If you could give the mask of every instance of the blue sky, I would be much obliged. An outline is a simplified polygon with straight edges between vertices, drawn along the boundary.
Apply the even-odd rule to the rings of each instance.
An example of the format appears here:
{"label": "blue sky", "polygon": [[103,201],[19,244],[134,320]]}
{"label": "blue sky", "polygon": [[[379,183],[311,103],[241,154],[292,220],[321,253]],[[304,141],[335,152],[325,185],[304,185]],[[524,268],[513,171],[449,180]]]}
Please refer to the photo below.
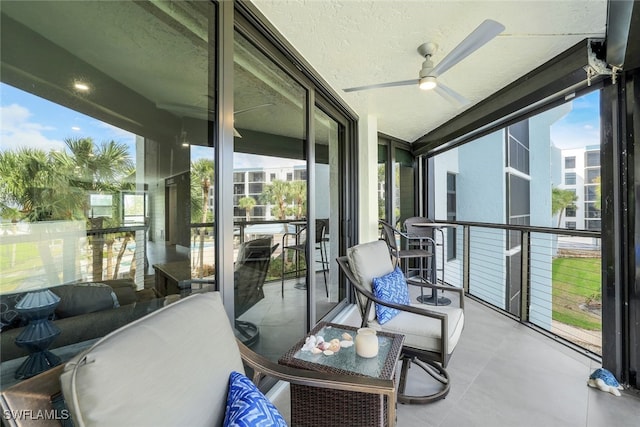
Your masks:
{"label": "blue sky", "polygon": [[128,145],[131,151],[135,146],[135,135],[72,110],[4,84],[0,83],[1,108],[0,113],[0,151],[21,147],[38,148],[45,150],[65,148],[64,139],[91,136],[95,142],[100,142],[113,140]]}
{"label": "blue sky", "polygon": [[572,101],[572,111],[551,126],[551,138],[553,142],[557,147],[562,149],[569,148],[578,148],[593,145],[600,145],[600,127],[599,104],[599,91],[596,90]]}
{"label": "blue sky", "polygon": [[[135,135],[131,133],[88,116],[7,85],[0,82],[0,151],[13,150],[19,147],[38,148],[46,151],[65,149],[64,139],[69,138],[90,136],[97,142],[109,141],[113,140],[128,146],[131,157],[135,160]],[[300,161],[238,153],[233,156],[235,168],[255,167],[259,165],[266,167],[279,167],[305,163]],[[213,158],[212,148],[194,145],[190,147],[192,161],[203,157]]]}
{"label": "blue sky", "polygon": [[[67,138],[91,136],[96,142],[100,142],[113,140],[127,145],[133,158],[135,151],[135,135],[131,133],[2,83],[0,83],[0,151],[22,147],[40,148],[45,150],[65,148],[63,140]],[[599,145],[599,91],[594,91],[573,101],[571,111],[552,126],[550,130],[552,142],[559,148],[575,148],[590,145]],[[265,167],[278,167],[304,163],[299,161],[236,153],[234,157],[234,167],[239,168],[261,165]],[[202,157],[212,157],[212,149],[207,147],[191,146],[193,160]]]}

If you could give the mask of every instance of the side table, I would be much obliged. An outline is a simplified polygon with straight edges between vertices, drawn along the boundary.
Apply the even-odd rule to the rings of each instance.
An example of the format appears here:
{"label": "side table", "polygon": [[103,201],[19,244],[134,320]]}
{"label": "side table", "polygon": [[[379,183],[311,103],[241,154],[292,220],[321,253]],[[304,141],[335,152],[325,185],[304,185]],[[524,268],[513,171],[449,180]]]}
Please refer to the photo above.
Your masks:
{"label": "side table", "polygon": [[155,290],[163,297],[172,294],[180,294],[179,282],[183,280],[191,279],[191,271],[188,259],[183,261],[179,261],[161,264],[154,264],[153,267],[155,271]]}
{"label": "side table", "polygon": [[[395,426],[395,409],[396,401],[390,402],[388,398],[365,393],[330,390],[291,384],[291,425],[317,427],[322,426],[333,427],[341,425],[369,427],[374,426]],[[330,356],[300,351],[307,336],[301,340],[279,359],[278,364],[320,372],[380,378],[393,380],[404,340],[404,335],[378,332],[379,350],[378,356],[373,358],[362,358],[355,353],[355,345],[345,348]],[[336,338],[341,339],[344,332],[348,333],[355,339],[357,328],[333,323],[320,322],[308,335],[322,335],[326,342]]]}

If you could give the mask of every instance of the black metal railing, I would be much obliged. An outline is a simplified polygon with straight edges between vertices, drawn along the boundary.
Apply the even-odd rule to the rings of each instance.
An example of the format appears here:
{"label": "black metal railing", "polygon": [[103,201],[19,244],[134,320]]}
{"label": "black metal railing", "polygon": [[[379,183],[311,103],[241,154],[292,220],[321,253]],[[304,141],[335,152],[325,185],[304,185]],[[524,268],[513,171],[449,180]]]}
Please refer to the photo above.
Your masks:
{"label": "black metal railing", "polygon": [[[458,252],[454,259],[444,260],[444,278],[441,273],[438,278],[448,284],[463,287],[469,295],[488,304],[526,324],[542,329],[562,341],[581,348],[593,355],[602,355],[602,319],[600,310],[601,294],[601,261],[600,232],[593,231],[455,221],[446,221],[457,225]],[[438,258],[438,268],[442,270],[443,260]],[[439,243],[447,244],[446,239],[440,239]]]}

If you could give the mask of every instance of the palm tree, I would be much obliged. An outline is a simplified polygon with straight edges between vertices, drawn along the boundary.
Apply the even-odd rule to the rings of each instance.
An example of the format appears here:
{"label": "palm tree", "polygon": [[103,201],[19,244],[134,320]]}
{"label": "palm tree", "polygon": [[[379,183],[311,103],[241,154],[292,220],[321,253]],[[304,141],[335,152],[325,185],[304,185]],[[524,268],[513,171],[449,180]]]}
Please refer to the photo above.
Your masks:
{"label": "palm tree", "polygon": [[252,197],[248,196],[240,199],[239,199],[238,203],[238,207],[245,210],[245,218],[248,223],[250,221],[250,217],[251,211],[255,206],[257,203],[255,199]]}
{"label": "palm tree", "polygon": [[288,182],[280,180],[275,180],[265,186],[262,194],[262,198],[265,204],[269,204],[274,206],[273,211],[273,215],[278,219],[283,220],[286,218],[287,210],[287,199],[290,194]]}
{"label": "palm tree", "polygon": [[[123,180],[135,172],[134,164],[129,155],[127,145],[113,141],[103,142],[96,145],[91,137],[82,138],[68,138],[64,141],[69,151],[52,153],[58,164],[62,165],[69,175],[71,187],[82,189],[84,194],[88,192],[108,193],[115,193],[129,186]],[[93,280],[102,280],[102,265],[104,256],[102,252],[103,244],[106,245],[107,271],[107,277],[114,277],[118,270],[121,257],[117,260],[116,267],[113,263],[113,249],[116,239],[116,235],[110,233],[102,242],[102,236],[96,236],[92,238],[93,259]],[[107,219],[103,227],[119,225],[119,219],[114,215],[111,220]],[[88,210],[88,199],[85,195],[81,203],[84,208]],[[130,236],[125,235],[121,247],[126,245]]]}
{"label": "palm tree", "polygon": [[[213,221],[213,216],[210,212],[209,207],[209,192],[214,180],[215,170],[213,160],[201,158],[191,164],[191,184],[192,216],[195,212],[200,213],[201,223],[206,223],[209,215]],[[205,227],[203,226],[199,228],[199,249],[198,264],[194,266],[197,270],[198,277],[202,278],[204,274],[204,249]],[[194,196],[197,191],[200,193],[195,197]]]}
{"label": "palm tree", "polygon": [[552,190],[552,215],[559,214],[558,219],[558,223],[557,227],[559,228],[561,223],[562,216],[566,209],[567,208],[576,208],[575,202],[576,202],[578,198],[576,194],[572,191],[564,189],[560,189],[555,186]]}
{"label": "palm tree", "polygon": [[[18,208],[29,222],[42,221],[85,219],[89,206],[88,192],[113,193],[125,188],[129,185],[124,182],[124,178],[132,174],[134,170],[133,163],[129,157],[126,145],[111,141],[95,146],[91,138],[69,138],[64,141],[69,151],[46,151],[34,149],[19,149],[15,151],[0,152],[0,201],[2,205]],[[98,280],[102,279],[102,243],[92,237],[94,244],[94,279]],[[41,256],[48,258],[49,255],[41,251]],[[108,264],[112,261],[108,255]]]}
{"label": "palm tree", "polygon": [[306,208],[307,188],[306,181],[294,181],[289,183],[289,197],[293,202],[293,212],[292,212],[296,219],[303,218],[306,214]]}
{"label": "palm tree", "polygon": [[14,151],[0,152],[0,199],[3,205],[18,209],[27,220],[31,222],[49,220],[76,219],[82,218],[83,211],[77,207],[78,200],[82,200],[81,194],[69,185],[65,169],[57,161],[54,155],[38,149],[21,149]]}

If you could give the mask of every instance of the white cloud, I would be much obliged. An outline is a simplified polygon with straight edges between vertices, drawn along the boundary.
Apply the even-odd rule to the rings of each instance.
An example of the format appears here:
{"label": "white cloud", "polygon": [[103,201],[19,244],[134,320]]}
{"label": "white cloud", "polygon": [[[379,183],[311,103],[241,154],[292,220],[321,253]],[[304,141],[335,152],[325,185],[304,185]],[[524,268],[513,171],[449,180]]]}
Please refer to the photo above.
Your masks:
{"label": "white cloud", "polygon": [[600,134],[599,129],[593,126],[578,123],[574,124],[565,124],[562,126],[551,126],[551,138],[555,146],[562,149],[579,148],[596,145],[600,145]]}
{"label": "white cloud", "polygon": [[108,138],[113,139],[117,141],[124,139],[135,140],[135,134],[107,123],[98,121],[94,122],[97,126],[97,127],[105,129],[109,132],[105,136]]}
{"label": "white cloud", "polygon": [[53,149],[60,150],[66,147],[63,141],[48,138],[42,133],[55,128],[46,126],[30,121],[31,114],[27,108],[14,104],[0,107],[0,151],[13,150],[20,148],[34,148],[48,151]]}

